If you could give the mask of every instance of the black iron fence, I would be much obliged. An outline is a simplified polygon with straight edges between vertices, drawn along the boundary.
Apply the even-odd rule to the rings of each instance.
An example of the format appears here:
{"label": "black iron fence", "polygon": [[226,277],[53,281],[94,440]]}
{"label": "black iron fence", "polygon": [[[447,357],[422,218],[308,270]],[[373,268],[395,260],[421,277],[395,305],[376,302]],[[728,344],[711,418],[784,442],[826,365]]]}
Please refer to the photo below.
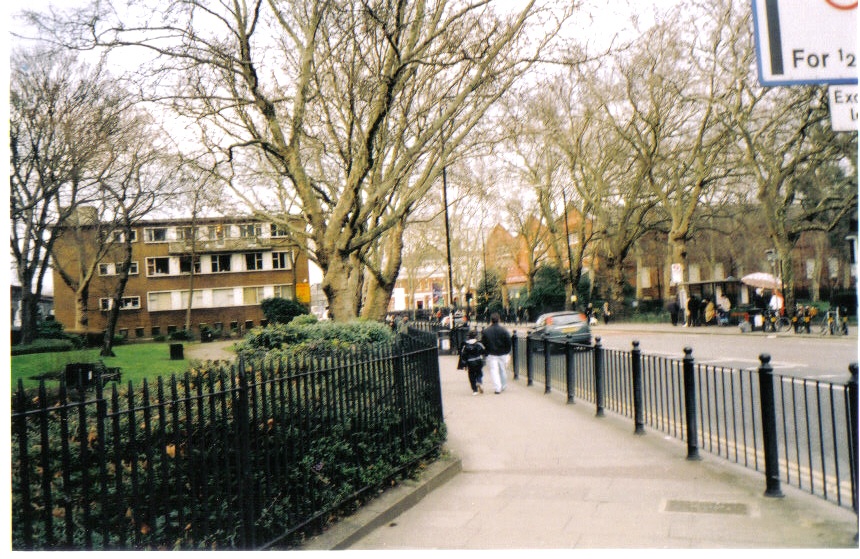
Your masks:
{"label": "black iron fence", "polygon": [[322,358],[254,365],[244,364],[188,373],[136,389],[106,391],[97,382],[93,392],[78,394],[63,385],[51,396],[43,382],[35,394],[26,393],[21,383],[13,397],[12,430],[12,525],[14,549],[84,550],[93,549],[259,549],[291,546],[296,539],[321,527],[339,511],[354,507],[441,449],[444,432],[436,337],[414,330],[392,346]]}
{"label": "black iron fence", "polygon": [[858,460],[857,419],[857,364],[850,364],[851,380],[845,385],[773,374],[769,355],[761,355],[761,366],[756,370],[742,370],[695,363],[691,348],[685,348],[683,359],[644,355],[635,341],[630,351],[603,348],[599,337],[593,346],[554,342],[514,334],[513,369],[514,379],[525,373],[528,386],[543,384],[545,393],[564,390],[569,404],[581,399],[594,404],[599,417],[607,410],[632,419],[635,433],[644,434],[646,426],[687,442],[687,458],[696,461],[700,449],[766,474],[766,495],[781,496],[780,482],[785,482],[840,505],[857,510]]}

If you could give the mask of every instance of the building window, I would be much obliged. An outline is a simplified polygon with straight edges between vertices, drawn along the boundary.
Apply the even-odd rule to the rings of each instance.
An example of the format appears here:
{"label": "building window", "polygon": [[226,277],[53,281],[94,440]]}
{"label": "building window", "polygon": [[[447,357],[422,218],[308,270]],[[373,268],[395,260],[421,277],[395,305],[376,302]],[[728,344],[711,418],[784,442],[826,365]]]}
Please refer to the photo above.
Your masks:
{"label": "building window", "polygon": [[145,228],[144,232],[146,242],[167,242],[167,227],[158,227],[156,228]]}
{"label": "building window", "polygon": [[122,328],[118,331],[120,336],[122,336],[127,339],[129,334],[129,330],[126,328]]}
{"label": "building window", "polygon": [[115,275],[114,270],[114,265],[109,263],[101,263],[98,267],[100,277],[101,276],[108,276]]}
{"label": "building window", "polygon": [[223,331],[223,323],[221,322],[215,322],[213,325],[213,329],[216,331],[220,332]]}
{"label": "building window", "polygon": [[243,305],[252,305],[259,304],[264,297],[264,292],[263,287],[245,287],[243,290]]}
{"label": "building window", "polygon": [[[129,296],[127,297],[123,297],[120,302],[120,310],[129,310],[140,309],[140,296]],[[107,311],[112,308],[113,298],[100,298],[99,305],[100,310]]]}
{"label": "building window", "polygon": [[287,270],[291,269],[291,252],[273,252],[272,255],[273,265],[273,269],[278,269]]}
{"label": "building window", "polygon": [[230,264],[231,260],[231,254],[216,254],[211,256],[211,269],[212,273],[229,272],[231,268]]}
{"label": "building window", "polygon": [[255,252],[253,253],[248,253],[244,254],[245,258],[246,270],[250,271],[263,270],[263,256],[261,252]]}
{"label": "building window", "polygon": [[[192,308],[201,308],[204,306],[203,293],[201,290],[195,290],[194,293],[192,305]],[[180,292],[181,306],[184,310],[188,308],[188,293],[190,293],[186,290]]]}
{"label": "building window", "polygon": [[245,322],[245,327],[246,331],[252,329],[254,324],[253,325],[253,321],[249,320],[248,320],[246,321]]}
{"label": "building window", "polygon": [[151,334],[153,337],[157,337],[161,334],[161,330],[160,326],[153,326],[151,329]]}
{"label": "building window", "polygon": [[152,292],[148,294],[148,309],[150,312],[157,311],[172,310],[172,297],[170,292]]}
{"label": "building window", "polygon": [[231,331],[238,331],[238,321],[231,321],[230,323],[230,327]]}
{"label": "building window", "polygon": [[292,285],[274,285],[274,297],[278,298],[287,299],[294,299],[294,291]]}
{"label": "building window", "polygon": [[288,232],[286,226],[280,224],[272,223],[271,226],[271,237],[288,237]]}
{"label": "building window", "polygon": [[[131,262],[129,264],[129,268],[128,275],[137,275],[139,272],[138,266],[138,262]],[[123,267],[125,263],[119,262],[115,264],[115,268],[118,273],[122,272]]]}
{"label": "building window", "polygon": [[221,224],[207,226],[207,236],[209,240],[224,239],[225,237],[225,226]]}
{"label": "building window", "polygon": [[147,267],[147,275],[149,276],[168,275],[170,271],[170,267],[169,265],[170,261],[169,257],[150,257],[146,259]]}
{"label": "building window", "polygon": [[135,335],[137,338],[141,338],[145,336],[145,329],[142,327],[136,327],[135,330]]}
{"label": "building window", "polygon": [[185,274],[190,274],[192,269],[192,260],[193,262],[193,270],[195,274],[199,274],[201,269],[200,264],[200,260],[199,256],[193,256],[193,260],[191,256],[180,256],[179,259],[180,269],[180,273]]}
{"label": "building window", "polygon": [[239,238],[253,238],[261,236],[262,228],[261,224],[239,224]]}
{"label": "building window", "polygon": [[168,325],[167,328],[167,334],[169,335],[174,333],[177,331],[177,327],[174,325]]}
{"label": "building window", "polygon": [[229,307],[234,306],[234,290],[230,287],[225,289],[212,289],[212,302],[214,307]]}
{"label": "building window", "polygon": [[176,236],[177,240],[191,241],[195,239],[195,228],[190,226],[183,227],[176,227]]}

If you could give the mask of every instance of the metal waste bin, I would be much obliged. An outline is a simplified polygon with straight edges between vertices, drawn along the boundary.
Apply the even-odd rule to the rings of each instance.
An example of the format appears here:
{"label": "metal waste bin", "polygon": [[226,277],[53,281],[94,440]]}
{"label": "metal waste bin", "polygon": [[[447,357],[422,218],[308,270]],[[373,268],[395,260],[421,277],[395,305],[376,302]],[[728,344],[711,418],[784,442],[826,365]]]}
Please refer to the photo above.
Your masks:
{"label": "metal waste bin", "polygon": [[438,341],[438,349],[440,353],[450,353],[451,347],[450,330],[446,329],[441,329],[437,331]]}
{"label": "metal waste bin", "polygon": [[175,344],[170,344],[170,360],[180,360],[184,359],[183,345],[178,343],[173,343]]}

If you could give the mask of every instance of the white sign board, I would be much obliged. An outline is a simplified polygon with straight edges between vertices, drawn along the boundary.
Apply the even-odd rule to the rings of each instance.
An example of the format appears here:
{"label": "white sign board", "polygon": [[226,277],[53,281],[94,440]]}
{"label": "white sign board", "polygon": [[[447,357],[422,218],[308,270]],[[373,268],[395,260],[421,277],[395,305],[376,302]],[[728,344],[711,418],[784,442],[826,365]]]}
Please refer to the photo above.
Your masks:
{"label": "white sign board", "polygon": [[812,84],[858,84],[857,61],[856,57],[858,0],[752,0],[759,76],[760,83],[764,86]]}
{"label": "white sign board", "polygon": [[832,131],[858,131],[858,113],[860,113],[860,103],[858,103],[858,86],[854,85],[831,85],[828,89]]}

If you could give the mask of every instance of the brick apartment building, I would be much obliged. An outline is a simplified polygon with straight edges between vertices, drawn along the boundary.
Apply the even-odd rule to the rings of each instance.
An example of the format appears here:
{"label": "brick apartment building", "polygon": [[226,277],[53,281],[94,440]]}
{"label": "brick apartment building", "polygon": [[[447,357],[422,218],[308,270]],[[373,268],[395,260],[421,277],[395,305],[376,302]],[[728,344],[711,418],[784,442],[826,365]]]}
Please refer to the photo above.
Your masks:
{"label": "brick apartment building", "polygon": [[[193,289],[191,332],[198,336],[202,327],[226,333],[241,333],[266,322],[260,304],[265,298],[280,297],[310,304],[308,261],[283,230],[275,224],[244,217],[151,220],[139,223],[132,231],[132,260],[116,331],[130,339],[159,337],[185,328],[189,293]],[[100,260],[88,294],[88,331],[103,332],[122,261],[118,244]],[[85,259],[82,254],[91,253],[103,234],[98,227],[97,216],[89,214],[59,237],[54,249],[54,260],[75,277]],[[75,293],[64,283],[55,266],[54,273],[54,317],[70,331],[75,327]]]}

